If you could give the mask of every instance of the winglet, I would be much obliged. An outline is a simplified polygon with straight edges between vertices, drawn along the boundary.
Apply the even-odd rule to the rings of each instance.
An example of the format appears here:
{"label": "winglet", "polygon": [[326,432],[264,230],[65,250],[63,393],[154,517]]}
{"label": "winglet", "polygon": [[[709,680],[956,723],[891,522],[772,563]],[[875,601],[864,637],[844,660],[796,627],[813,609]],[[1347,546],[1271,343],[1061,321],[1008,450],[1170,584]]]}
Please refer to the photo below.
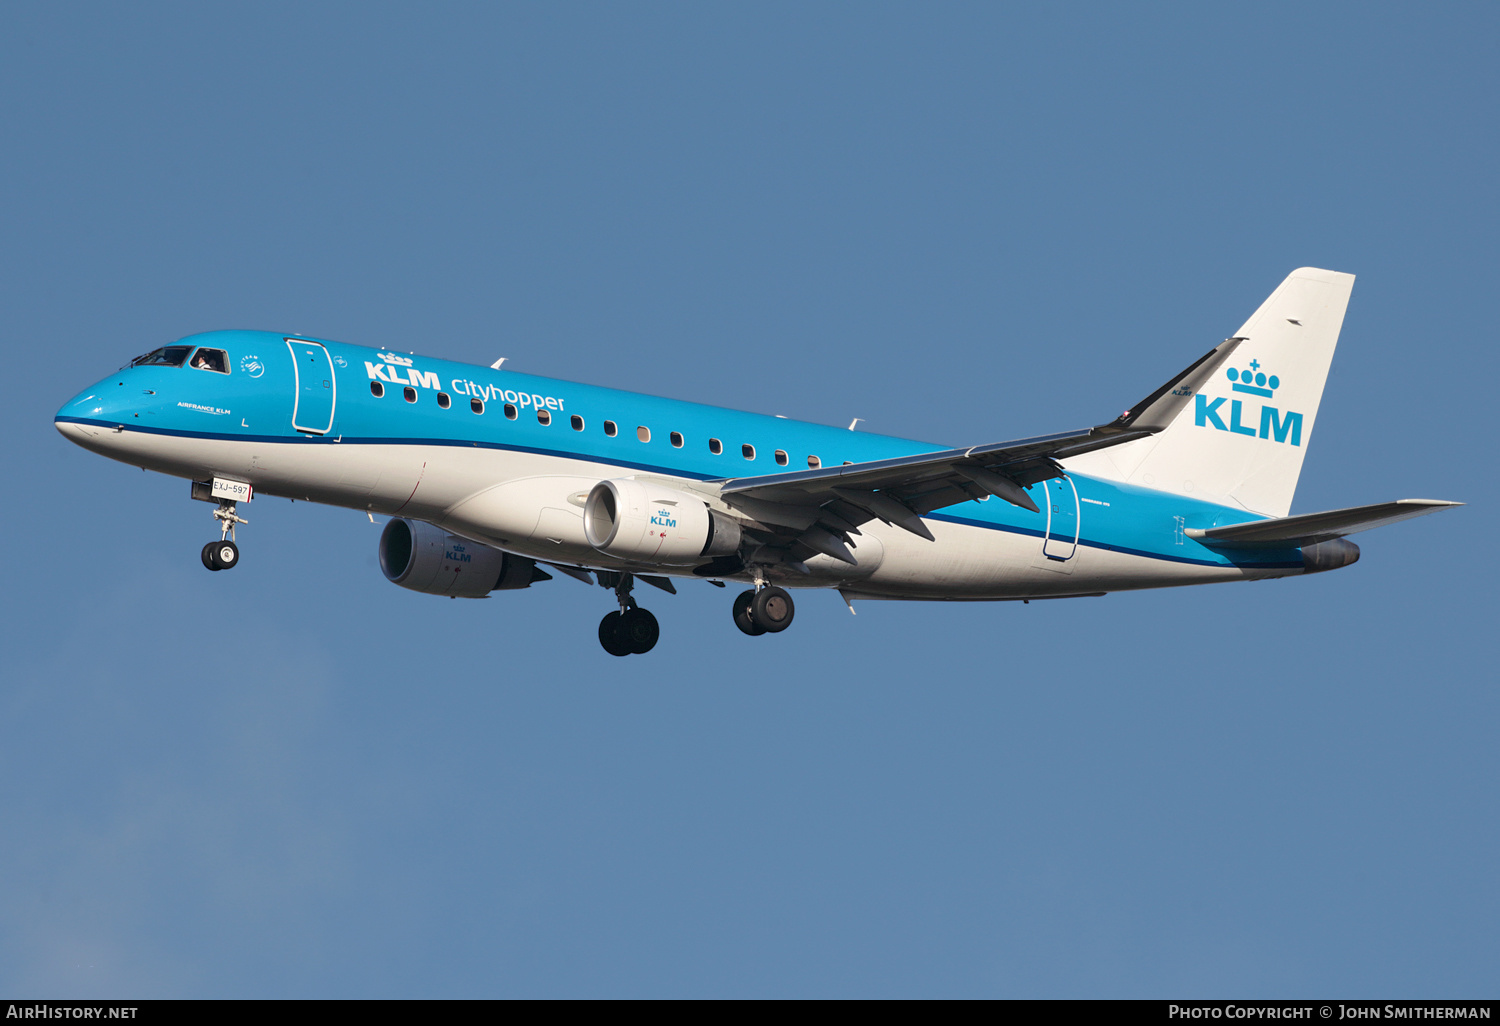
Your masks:
{"label": "winglet", "polygon": [[1129,431],[1158,432],[1171,424],[1183,408],[1246,339],[1242,337],[1233,337],[1226,340],[1112,422],[1094,429],[1102,433],[1115,433]]}

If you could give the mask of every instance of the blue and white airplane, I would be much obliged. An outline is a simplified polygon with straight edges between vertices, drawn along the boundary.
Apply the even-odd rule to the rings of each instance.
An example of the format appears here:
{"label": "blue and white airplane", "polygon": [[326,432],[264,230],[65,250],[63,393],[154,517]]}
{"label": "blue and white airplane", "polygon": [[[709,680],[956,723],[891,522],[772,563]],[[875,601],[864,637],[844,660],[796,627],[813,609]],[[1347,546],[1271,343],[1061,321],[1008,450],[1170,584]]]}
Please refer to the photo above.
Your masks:
{"label": "blue and white airplane", "polygon": [[213,571],[236,566],[239,507],[259,492],[391,516],[379,540],[380,567],[391,582],[427,594],[478,598],[552,579],[542,566],[613,589],[619,606],[600,623],[599,640],[610,654],[645,653],[657,643],[658,623],[631,595],[636,580],[673,592],[672,577],[751,585],[733,601],[733,620],[745,634],[777,633],[793,622],[792,588],[830,588],[854,599],[1023,600],[1094,596],[1112,591],[1301,575],[1348,566],[1360,556],[1346,535],[1460,504],[1419,498],[1297,516],[1288,515],[1354,279],[1350,274],[1305,268],[1292,272],[1238,332],[1114,420],[1094,427],[1013,441],[953,448],[517,373],[348,344],[259,331],[210,331],[149,352],[66,402],[54,419],[65,438],[112,459],[190,480],[192,498],[215,502],[221,538],[202,547],[202,562]]}

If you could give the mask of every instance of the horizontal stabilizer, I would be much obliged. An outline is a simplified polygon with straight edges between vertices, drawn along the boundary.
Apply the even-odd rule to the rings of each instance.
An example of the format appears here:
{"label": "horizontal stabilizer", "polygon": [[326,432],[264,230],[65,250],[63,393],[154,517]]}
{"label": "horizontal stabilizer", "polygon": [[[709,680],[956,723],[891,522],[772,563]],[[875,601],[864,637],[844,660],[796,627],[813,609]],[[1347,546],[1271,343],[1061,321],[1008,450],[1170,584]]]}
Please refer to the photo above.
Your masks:
{"label": "horizontal stabilizer", "polygon": [[1305,546],[1462,505],[1458,502],[1424,499],[1404,499],[1379,504],[1203,529],[1186,529],[1185,534],[1206,544],[1228,547],[1264,547]]}

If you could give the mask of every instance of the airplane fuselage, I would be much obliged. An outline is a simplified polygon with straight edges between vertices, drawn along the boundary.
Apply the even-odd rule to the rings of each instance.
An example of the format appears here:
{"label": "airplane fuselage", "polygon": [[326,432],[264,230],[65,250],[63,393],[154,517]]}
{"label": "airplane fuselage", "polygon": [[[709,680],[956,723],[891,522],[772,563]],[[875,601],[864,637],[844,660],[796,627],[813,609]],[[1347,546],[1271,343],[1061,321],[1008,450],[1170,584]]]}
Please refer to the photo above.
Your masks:
{"label": "airplane fuselage", "polygon": [[[213,366],[130,366],[104,379],[65,404],[56,417],[58,429],[73,442],[112,459],[194,481],[246,481],[256,492],[425,521],[464,538],[547,563],[692,577],[693,568],[637,564],[601,553],[585,538],[583,508],[590,489],[601,480],[632,477],[669,484],[725,508],[704,483],[924,454],[942,448],[921,442],[349,344],[255,331],[220,331],[191,336],[176,343],[194,352],[222,353]],[[852,544],[856,565],[821,554],[796,567],[761,568],[784,587],[838,587],[850,596],[945,600],[993,600],[1089,595],[1118,590],[1277,577],[1305,571],[1297,547],[1231,552],[1201,544],[1188,531],[1263,519],[1243,509],[1072,472],[1030,486],[1037,512],[988,496],[924,514],[932,542],[876,520],[863,526]],[[750,580],[744,571],[711,576]]]}

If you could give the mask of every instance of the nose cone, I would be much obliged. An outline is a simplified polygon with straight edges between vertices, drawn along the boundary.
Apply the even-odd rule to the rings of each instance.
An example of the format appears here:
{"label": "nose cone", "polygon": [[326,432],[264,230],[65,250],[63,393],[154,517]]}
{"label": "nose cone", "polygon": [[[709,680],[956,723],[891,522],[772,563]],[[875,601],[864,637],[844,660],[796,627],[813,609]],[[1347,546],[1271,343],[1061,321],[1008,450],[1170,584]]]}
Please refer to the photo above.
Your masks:
{"label": "nose cone", "polygon": [[98,428],[77,422],[55,419],[54,424],[58,431],[68,440],[80,445],[85,445],[97,436]]}
{"label": "nose cone", "polygon": [[121,389],[114,379],[105,379],[75,396],[63,404],[54,416],[54,426],[69,441],[97,451],[104,436],[113,433],[113,425],[110,421],[119,411],[110,407],[118,405],[118,401],[107,389],[112,388]]}

